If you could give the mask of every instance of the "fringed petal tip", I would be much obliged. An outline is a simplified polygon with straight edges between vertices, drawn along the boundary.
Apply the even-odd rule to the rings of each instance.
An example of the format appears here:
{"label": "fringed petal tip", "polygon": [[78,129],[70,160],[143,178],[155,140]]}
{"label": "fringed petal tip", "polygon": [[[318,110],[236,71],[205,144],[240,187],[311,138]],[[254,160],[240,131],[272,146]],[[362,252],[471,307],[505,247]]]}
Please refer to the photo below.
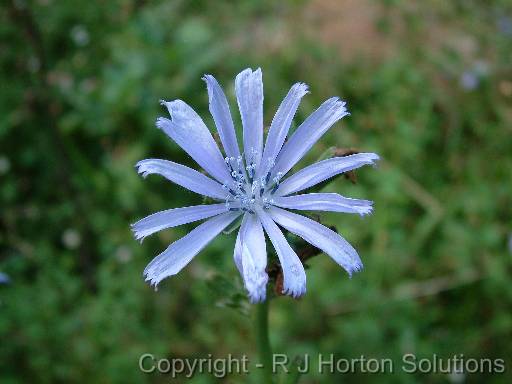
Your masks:
{"label": "fringed petal tip", "polygon": [[362,271],[363,267],[363,264],[359,262],[357,263],[356,263],[349,269],[347,269],[347,272],[349,276],[349,278],[352,278],[354,273],[358,273],[358,272]]}
{"label": "fringed petal tip", "polygon": [[369,157],[370,160],[374,163],[380,160],[380,156],[374,153],[368,153]]}
{"label": "fringed petal tip", "polygon": [[364,158],[363,162],[368,165],[372,165],[370,166],[375,167],[377,166],[377,162],[381,160],[380,156],[375,153],[357,153],[359,154],[352,155],[350,156],[355,156],[359,155],[360,156],[364,156]]}
{"label": "fringed petal tip", "polygon": [[137,241],[141,244],[142,244],[144,240],[149,234],[142,231],[139,231],[133,228],[132,229],[133,235],[136,241]]}
{"label": "fringed petal tip", "polygon": [[147,234],[142,231],[138,228],[137,223],[132,223],[134,224],[130,224],[130,228],[136,241],[137,241],[142,244]]}
{"label": "fringed petal tip", "polygon": [[163,280],[170,275],[167,274],[156,266],[152,265],[152,263],[151,263],[144,269],[143,276],[144,278],[146,283],[147,283],[156,291],[158,290],[158,286],[162,280]]}
{"label": "fringed petal tip", "polygon": [[172,119],[175,112],[178,112],[184,108],[188,108],[187,107],[186,103],[182,100],[178,99],[170,101],[167,101],[162,99],[160,100],[159,101],[160,105],[166,107]]}
{"label": "fringed petal tip", "polygon": [[363,270],[363,266],[362,262],[356,252],[356,254],[355,255],[351,255],[351,262],[341,266],[345,269],[348,274],[349,278],[352,278],[354,274],[362,271]]}
{"label": "fringed petal tip", "polygon": [[170,121],[169,119],[162,117],[158,117],[156,120],[155,124],[158,129],[162,129],[163,130],[169,125]]}
{"label": "fringed petal tip", "polygon": [[155,164],[155,159],[146,159],[140,161],[136,163],[135,167],[137,170],[138,174],[142,176],[145,179],[148,175],[156,173],[158,173],[158,168]]}
{"label": "fringed petal tip", "polygon": [[252,291],[248,291],[248,297],[251,304],[255,304],[263,302],[266,300],[266,282],[265,284]]}
{"label": "fringed petal tip", "polygon": [[245,74],[243,75],[256,74],[261,74],[262,71],[260,67],[259,67],[254,70],[251,68],[247,68],[241,71],[239,74],[240,75]]}
{"label": "fringed petal tip", "polygon": [[179,99],[178,99],[171,101],[162,100],[159,101],[160,105],[166,107],[171,118],[170,120],[166,118],[162,117],[158,117],[156,121],[157,121],[157,127],[161,129],[162,128],[158,125],[160,121],[169,122],[173,120],[175,114],[179,114],[180,112],[190,108],[185,102]]}
{"label": "fringed petal tip", "polygon": [[210,74],[204,74],[202,78],[201,79],[206,83],[208,87],[210,87],[212,83],[217,83],[217,82],[214,76]]}
{"label": "fringed petal tip", "polygon": [[[375,153],[360,153],[365,156],[365,164],[372,166],[373,168],[377,168],[378,167],[378,163],[381,159],[380,156]],[[356,155],[360,155],[360,154],[356,154]]]}
{"label": "fringed petal tip", "polygon": [[361,200],[365,203],[358,206],[354,206],[360,216],[363,217],[372,214],[373,212],[374,207],[373,206],[373,201],[367,200]]}
{"label": "fringed petal tip", "polygon": [[148,264],[145,268],[143,272],[143,276],[146,282],[156,291],[159,283],[167,276],[164,272],[163,274],[157,263],[156,265],[154,262],[156,260],[154,260]]}
{"label": "fringed petal tip", "polygon": [[134,167],[136,168],[139,173],[139,171],[140,167],[143,166],[143,165],[145,161],[146,160],[141,160],[137,162]]}
{"label": "fringed petal tip", "polygon": [[206,84],[208,92],[209,102],[211,103],[214,97],[213,91],[212,90],[212,86],[218,85],[218,83],[214,77],[210,74],[204,74],[202,78],[201,78]]}
{"label": "fringed petal tip", "polygon": [[282,292],[284,295],[288,295],[294,298],[295,299],[297,299],[303,296],[306,292],[306,285],[304,284],[305,285],[300,285],[284,287]]}
{"label": "fringed petal tip", "polygon": [[150,173],[151,175],[151,171],[150,171],[146,161],[144,160],[137,162],[137,164],[135,166],[136,170],[137,168],[137,173],[143,177],[145,179]]}
{"label": "fringed petal tip", "polygon": [[241,84],[239,83],[246,79],[254,76],[254,80],[262,77],[262,72],[261,68],[257,68],[257,69],[253,71],[252,68],[247,68],[243,70],[235,77],[235,84]]}
{"label": "fringed petal tip", "polygon": [[300,96],[301,97],[305,95],[310,93],[308,85],[304,83],[300,82],[295,84],[292,86],[293,91],[297,92]]}
{"label": "fringed petal tip", "polygon": [[145,282],[148,282],[150,286],[151,285],[153,284],[153,280],[151,276],[145,271],[144,270],[143,275]]}
{"label": "fringed petal tip", "polygon": [[157,291],[159,282],[162,280],[160,279],[159,279],[150,271],[144,270],[143,275],[144,279],[145,277],[145,282],[146,282],[156,291]]}
{"label": "fringed petal tip", "polygon": [[293,265],[286,270],[284,270],[283,290],[282,293],[286,295],[292,296],[293,298],[298,299],[306,293],[306,276],[304,268],[302,264],[299,266]]}
{"label": "fringed petal tip", "polygon": [[[159,101],[160,105],[166,108],[171,118],[171,122],[173,119],[173,115],[174,111],[178,108],[177,102],[179,102],[184,103],[180,100],[168,101],[162,99],[160,100]],[[158,121],[161,120],[169,120],[162,117],[158,117],[160,118],[157,118],[157,127],[161,129],[163,129],[162,128],[158,126]]]}
{"label": "fringed petal tip", "polygon": [[338,97],[331,97],[326,103],[330,103],[331,111],[333,115],[332,116],[335,120],[336,121],[350,114],[347,108],[347,102],[346,102],[342,100]]}

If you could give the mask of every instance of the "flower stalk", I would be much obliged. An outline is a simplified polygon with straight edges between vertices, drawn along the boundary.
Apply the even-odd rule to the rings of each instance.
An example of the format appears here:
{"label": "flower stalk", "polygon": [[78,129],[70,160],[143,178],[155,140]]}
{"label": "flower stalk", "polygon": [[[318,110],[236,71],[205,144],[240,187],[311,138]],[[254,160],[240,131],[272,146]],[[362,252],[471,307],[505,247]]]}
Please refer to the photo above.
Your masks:
{"label": "flower stalk", "polygon": [[255,314],[254,318],[255,326],[255,334],[258,351],[259,363],[264,365],[261,369],[261,374],[262,382],[272,384],[273,382],[272,355],[272,350],[270,342],[268,322],[269,312],[269,301],[268,299],[255,305]]}

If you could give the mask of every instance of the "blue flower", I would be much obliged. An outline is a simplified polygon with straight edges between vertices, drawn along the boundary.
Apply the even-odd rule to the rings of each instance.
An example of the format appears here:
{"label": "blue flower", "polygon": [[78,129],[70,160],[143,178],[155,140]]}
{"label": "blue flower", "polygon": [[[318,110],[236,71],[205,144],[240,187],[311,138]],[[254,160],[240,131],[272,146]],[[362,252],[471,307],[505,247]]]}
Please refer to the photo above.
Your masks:
{"label": "blue flower", "polygon": [[306,274],[300,259],[287,241],[279,226],[297,235],[329,255],[351,275],[362,268],[362,263],[355,249],[337,233],[313,220],[287,210],[311,210],[353,213],[364,215],[372,212],[372,201],[347,198],[335,193],[297,193],[337,175],[377,161],[379,157],[373,153],[361,153],[324,160],[304,168],[288,178],[284,177],[333,124],[349,114],[343,101],[336,97],[327,100],[315,111],[286,139],[293,118],[301,100],[309,91],[304,83],[296,83],[286,95],[272,121],[264,146],[263,123],[263,87],[261,70],[246,69],[237,75],[235,82],[236,96],[243,126],[243,154],[240,151],[230,110],[225,94],[213,76],[205,75],[203,79],[207,85],[210,109],[225,153],[223,157],[207,126],[194,110],[181,100],[161,103],[169,110],[170,118],[157,118],[156,126],[161,129],[194,159],[211,177],[185,166],[167,160],[149,159],[137,163],[138,172],[145,177],[150,174],[160,174],[172,182],[190,190],[218,201],[214,204],[176,208],[155,213],[131,225],[137,240],[141,240],[157,231],[204,219],[208,219],[182,238],[176,241],[151,261],[144,271],[145,279],[156,287],[164,278],[177,274],[211,241],[238,217],[243,216],[234,249],[234,261],[242,277],[251,302],[265,301],[268,276],[266,272],[267,256],[264,231],[276,250],[283,272],[283,293],[298,298],[306,292]]}
{"label": "blue flower", "polygon": [[9,284],[11,280],[10,281],[10,277],[6,274],[2,272],[0,272],[0,284]]}

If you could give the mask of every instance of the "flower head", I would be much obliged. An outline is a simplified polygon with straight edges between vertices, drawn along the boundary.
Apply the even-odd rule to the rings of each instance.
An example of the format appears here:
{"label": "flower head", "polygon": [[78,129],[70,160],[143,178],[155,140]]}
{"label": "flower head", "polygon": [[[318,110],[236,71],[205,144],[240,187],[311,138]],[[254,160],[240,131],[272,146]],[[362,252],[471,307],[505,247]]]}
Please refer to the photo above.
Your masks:
{"label": "flower head", "polygon": [[149,263],[144,272],[147,281],[156,286],[162,279],[176,274],[190,262],[205,246],[238,217],[243,216],[234,249],[234,261],[243,278],[251,302],[265,301],[268,276],[266,271],[267,257],[264,231],[274,247],[283,271],[283,293],[296,297],[302,296],[306,290],[306,274],[301,261],[284,236],[279,226],[297,235],[329,255],[350,274],[363,268],[356,250],[337,233],[313,220],[288,210],[311,210],[369,214],[372,210],[372,201],[347,198],[335,193],[297,193],[337,175],[377,161],[379,157],[372,153],[361,153],[324,160],[304,168],[291,176],[285,177],[291,169],[332,125],[348,114],[344,102],[336,97],[327,100],[315,111],[287,138],[289,129],[302,97],[309,93],[304,83],[295,83],[283,100],[272,121],[264,145],[263,124],[263,86],[261,70],[246,69],[237,75],[235,82],[236,95],[243,127],[243,152],[240,151],[228,102],[222,89],[213,76],[205,75],[209,98],[209,105],[225,154],[221,152],[207,127],[194,110],[181,100],[161,103],[169,110],[170,118],[157,118],[156,126],[161,129],[193,158],[211,177],[187,167],[167,160],[149,159],[137,163],[138,172],[144,175],[159,174],[171,181],[192,191],[219,201],[214,204],[177,208],[155,213],[131,225],[137,240],[141,240],[160,230],[204,219],[208,219],[182,238],[176,241]]}
{"label": "flower head", "polygon": [[9,284],[10,282],[10,277],[6,274],[2,272],[0,272],[0,284]]}

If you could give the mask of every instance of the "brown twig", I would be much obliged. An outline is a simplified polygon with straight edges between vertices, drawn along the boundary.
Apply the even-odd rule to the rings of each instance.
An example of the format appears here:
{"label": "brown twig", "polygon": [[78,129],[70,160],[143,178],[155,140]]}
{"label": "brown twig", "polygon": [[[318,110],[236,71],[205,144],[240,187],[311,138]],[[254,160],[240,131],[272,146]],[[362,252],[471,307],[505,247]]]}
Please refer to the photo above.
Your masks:
{"label": "brown twig", "polygon": [[338,316],[354,312],[362,311],[367,309],[374,305],[387,305],[394,302],[419,299],[419,298],[438,295],[443,292],[459,288],[482,280],[485,276],[485,274],[474,269],[470,269],[451,275],[436,277],[426,280],[407,283],[402,284],[395,287],[390,294],[384,294],[378,299],[370,303],[365,304],[360,302],[354,303],[346,303],[341,307],[332,307],[327,313],[328,316]]}

